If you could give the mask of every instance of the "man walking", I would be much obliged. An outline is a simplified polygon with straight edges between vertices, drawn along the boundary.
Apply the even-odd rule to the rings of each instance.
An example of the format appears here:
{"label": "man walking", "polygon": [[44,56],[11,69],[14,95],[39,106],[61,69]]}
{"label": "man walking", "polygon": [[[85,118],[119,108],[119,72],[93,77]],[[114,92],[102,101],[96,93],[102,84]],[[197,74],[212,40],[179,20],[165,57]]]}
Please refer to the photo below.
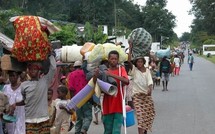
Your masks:
{"label": "man walking", "polygon": [[129,83],[129,82],[126,70],[125,69],[123,66],[119,66],[118,61],[119,63],[119,53],[116,51],[111,51],[108,55],[108,65],[109,65],[106,75],[114,78],[117,82],[117,84],[118,92],[116,96],[112,96],[105,94],[104,93],[103,106],[103,114],[102,118],[104,126],[104,134],[120,134],[121,132],[121,128],[123,120],[122,101],[122,95],[120,91],[120,80],[123,86],[124,85],[128,85]]}
{"label": "man walking", "polygon": [[188,62],[190,70],[191,71],[192,71],[194,60],[194,56],[193,58],[192,52],[190,52],[188,58]]}
{"label": "man walking", "polygon": [[160,75],[162,79],[163,89],[162,91],[168,91],[167,86],[168,86],[169,76],[171,70],[171,66],[169,61],[168,61],[166,56],[164,56],[160,64]]}

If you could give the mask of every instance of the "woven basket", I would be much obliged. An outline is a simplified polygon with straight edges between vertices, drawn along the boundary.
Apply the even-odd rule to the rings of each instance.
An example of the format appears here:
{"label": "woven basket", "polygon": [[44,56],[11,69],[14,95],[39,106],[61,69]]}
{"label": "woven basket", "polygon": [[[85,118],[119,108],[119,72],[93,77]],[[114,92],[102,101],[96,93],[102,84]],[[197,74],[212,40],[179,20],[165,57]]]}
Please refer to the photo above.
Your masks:
{"label": "woven basket", "polygon": [[2,70],[13,71],[18,71],[22,72],[20,71],[25,71],[27,66],[26,67],[26,63],[24,62],[20,62],[16,59],[12,57],[9,55],[3,55],[1,58],[1,68]]}

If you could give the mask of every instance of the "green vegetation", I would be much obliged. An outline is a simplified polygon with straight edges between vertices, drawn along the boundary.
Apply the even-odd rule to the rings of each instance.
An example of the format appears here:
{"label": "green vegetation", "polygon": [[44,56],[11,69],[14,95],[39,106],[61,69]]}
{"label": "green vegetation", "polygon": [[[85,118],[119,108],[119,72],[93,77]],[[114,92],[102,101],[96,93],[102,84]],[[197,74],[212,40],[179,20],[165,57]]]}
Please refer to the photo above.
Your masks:
{"label": "green vegetation", "polygon": [[[12,24],[9,22],[9,18],[18,15],[31,15],[40,16],[53,21],[54,22],[61,22],[65,25],[60,25],[62,31],[52,36],[49,40],[59,39],[65,44],[70,44],[74,43],[81,44],[86,41],[103,42],[105,41],[107,37],[103,36],[100,31],[99,25],[108,25],[108,35],[127,35],[134,29],[140,27],[144,28],[151,34],[153,38],[153,42],[160,42],[160,37],[163,36],[169,37],[169,41],[164,41],[163,44],[171,43],[178,40],[176,35],[173,30],[176,25],[175,20],[176,22],[175,16],[171,12],[166,9],[167,0],[147,0],[145,7],[133,3],[133,0],[65,0],[61,1],[57,0],[43,0],[45,1],[37,0],[0,0],[0,31],[2,32],[11,38],[14,38],[14,32]],[[76,32],[76,26],[82,24],[83,26],[87,22],[92,25],[92,29],[88,28],[87,32],[83,33]],[[8,10],[11,13],[7,13]]]}
{"label": "green vegetation", "polygon": [[215,64],[215,55],[213,55],[210,57],[209,57],[202,55],[201,57],[205,58],[205,59],[210,61]]}
{"label": "green vegetation", "polygon": [[[75,42],[80,43],[89,40],[97,41],[99,36],[96,30],[99,25],[108,25],[108,35],[127,35],[134,29],[139,27],[143,27],[151,34],[153,38],[153,42],[160,42],[161,36],[169,37],[169,39],[162,42],[161,44],[174,46],[178,44],[179,39],[173,30],[176,25],[176,17],[171,12],[166,9],[167,0],[146,0],[146,6],[141,6],[133,3],[133,0],[62,0],[64,1],[54,0],[0,0],[0,31],[12,38],[14,38],[14,32],[12,24],[9,22],[9,18],[18,15],[34,15],[43,17],[50,20],[63,22],[65,25],[61,26],[63,30],[67,30],[60,33],[54,37],[60,39],[64,38],[64,44],[69,44]],[[189,41],[194,48],[201,48],[202,44],[213,43],[215,39],[215,25],[214,21],[215,15],[215,5],[214,0],[189,0],[192,5],[192,8],[189,13],[194,15],[195,17],[191,26],[191,33],[185,32],[180,39],[180,41]],[[88,33],[82,35],[75,33],[69,33],[66,27],[72,31],[73,31],[73,26],[71,26],[71,23],[80,24],[86,24],[87,21],[92,25],[94,34],[90,38],[83,36]],[[105,40],[106,37],[100,37],[99,42],[102,40]],[[67,23],[69,26],[65,26]]]}
{"label": "green vegetation", "polygon": [[200,47],[206,42],[209,40],[215,40],[215,25],[214,20],[215,14],[214,9],[215,11],[215,4],[213,0],[190,0],[190,1],[192,5],[192,10],[189,12],[191,13],[195,16],[195,20],[194,18],[191,28],[192,28],[190,35],[190,40],[194,46]]}

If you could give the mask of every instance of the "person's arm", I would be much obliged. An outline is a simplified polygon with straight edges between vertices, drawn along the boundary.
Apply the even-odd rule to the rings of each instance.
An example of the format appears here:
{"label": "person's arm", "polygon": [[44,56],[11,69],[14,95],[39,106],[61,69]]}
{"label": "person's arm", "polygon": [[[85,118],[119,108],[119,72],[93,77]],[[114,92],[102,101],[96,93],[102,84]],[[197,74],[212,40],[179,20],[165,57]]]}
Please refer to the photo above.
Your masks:
{"label": "person's arm", "polygon": [[52,83],[51,82],[54,76],[57,66],[56,65],[56,61],[53,55],[52,54],[49,58],[50,62],[49,71],[44,77],[46,77],[46,78],[48,81],[48,83]]}
{"label": "person's arm", "polygon": [[128,83],[129,85],[129,80],[127,78],[121,77],[117,75],[109,73],[106,73],[106,75],[112,77],[121,81],[122,83],[127,85]]}
{"label": "person's arm", "polygon": [[131,61],[132,55],[132,42],[129,42],[129,49],[128,58],[129,70],[132,70],[133,69],[133,65]]}
{"label": "person's arm", "polygon": [[150,71],[147,69],[147,78],[148,88],[147,95],[151,96],[153,87],[153,83],[154,85]]}
{"label": "person's arm", "polygon": [[94,84],[96,84],[97,79],[99,75],[99,68],[96,68],[94,72],[93,79]]}
{"label": "person's arm", "polygon": [[153,87],[153,84],[152,84],[148,86],[148,90],[147,95],[150,96],[151,96]]}
{"label": "person's arm", "polygon": [[74,94],[74,89],[69,89],[70,91],[70,97],[73,98]]}
{"label": "person's arm", "polygon": [[69,114],[71,115],[73,112],[72,110],[69,110],[65,107],[67,106],[61,105],[60,104],[59,108],[64,110]]}
{"label": "person's arm", "polygon": [[24,100],[21,101],[16,103],[15,105],[18,106],[24,106],[25,104]]}
{"label": "person's arm", "polygon": [[73,73],[71,73],[67,76],[68,84],[68,89],[70,92],[71,99],[74,95],[75,88],[74,90],[73,86],[74,87],[73,85],[75,84],[73,80],[76,78],[74,77]]}
{"label": "person's arm", "polygon": [[129,80],[127,76],[126,74],[126,76],[122,74],[126,73],[127,74],[124,67],[121,67],[122,76],[117,75],[110,73],[107,71],[106,70],[106,75],[112,77],[121,81],[123,83],[121,84],[128,85],[129,84]]}

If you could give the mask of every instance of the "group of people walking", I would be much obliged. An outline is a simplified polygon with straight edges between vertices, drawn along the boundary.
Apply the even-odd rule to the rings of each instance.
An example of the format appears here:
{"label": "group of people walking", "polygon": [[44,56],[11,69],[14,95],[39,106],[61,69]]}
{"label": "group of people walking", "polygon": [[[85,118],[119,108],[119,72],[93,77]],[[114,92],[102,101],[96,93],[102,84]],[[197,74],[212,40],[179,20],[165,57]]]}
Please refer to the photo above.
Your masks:
{"label": "group of people walking", "polygon": [[[41,133],[45,134],[52,133],[67,134],[74,122],[75,130],[75,134],[87,134],[93,119],[93,99],[91,99],[85,103],[82,107],[75,111],[68,109],[67,106],[70,102],[70,99],[81,91],[86,86],[89,81],[82,67],[83,61],[76,61],[73,66],[75,68],[65,76],[61,77],[61,85],[56,89],[50,89],[49,86],[54,76],[56,68],[56,62],[53,56],[50,56],[50,65],[48,73],[44,74],[41,74],[42,65],[39,62],[28,64],[28,74],[25,74],[26,79],[20,78],[21,72],[13,71],[8,71],[9,81],[5,81],[4,85],[0,92],[0,96],[2,101],[0,104],[1,105],[0,132],[7,131],[8,134],[18,134]],[[148,131],[151,131],[152,126],[155,115],[154,103],[152,98],[152,94],[155,83],[156,76],[160,76],[163,87],[163,91],[168,91],[168,83],[170,74],[175,72],[175,75],[179,75],[181,65],[184,61],[176,54],[173,59],[174,71],[172,69],[172,62],[167,57],[163,57],[159,64],[151,61],[149,63],[150,67],[145,67],[146,61],[144,57],[135,57],[133,60],[131,54],[132,43],[130,41],[127,66],[119,64],[119,53],[116,51],[111,51],[108,55],[106,63],[108,69],[105,72],[106,75],[115,79],[117,83],[117,88],[118,92],[116,96],[111,96],[107,94],[103,94],[103,98],[101,104],[97,102],[101,106],[102,120],[104,127],[104,134],[120,134],[123,120],[123,103],[124,87],[126,84],[130,89],[129,93],[130,95],[128,105],[135,109],[139,134],[147,134]],[[2,125],[4,119],[3,117],[5,114],[12,115],[17,118],[16,122],[5,123],[4,128]],[[194,59],[191,52],[189,53],[188,62],[191,72]],[[99,69],[94,69],[93,80],[95,84],[99,75]],[[57,98],[54,100],[52,99],[54,90],[57,90]],[[70,116],[76,114],[76,120],[72,122]],[[160,71],[153,73],[154,69]],[[96,119],[96,124],[98,124],[98,119]]]}

